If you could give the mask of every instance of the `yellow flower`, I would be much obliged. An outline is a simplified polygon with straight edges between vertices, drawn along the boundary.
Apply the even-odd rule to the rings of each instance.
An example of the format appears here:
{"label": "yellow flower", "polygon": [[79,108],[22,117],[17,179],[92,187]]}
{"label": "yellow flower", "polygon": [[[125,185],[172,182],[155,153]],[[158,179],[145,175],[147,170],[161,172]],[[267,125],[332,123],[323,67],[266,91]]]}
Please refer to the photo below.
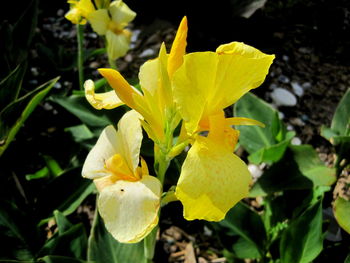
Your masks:
{"label": "yellow flower", "polygon": [[[239,42],[233,42],[219,47],[215,52],[199,52],[185,55],[183,63],[173,75],[173,95],[179,111],[184,121],[184,125],[188,136],[195,140],[188,153],[187,157],[183,164],[175,194],[184,206],[184,217],[189,220],[198,219],[203,219],[211,221],[219,221],[223,219],[228,210],[248,194],[251,176],[244,162],[232,152],[239,136],[239,132],[231,127],[231,125],[263,125],[257,121],[244,118],[231,118],[225,119],[223,109],[231,105],[251,89],[259,86],[264,81],[274,57],[273,55],[267,55],[254,48]],[[198,134],[202,131],[209,131],[207,138]]]}
{"label": "yellow flower", "polygon": [[142,131],[140,121],[141,116],[136,111],[128,111],[120,120],[118,124],[118,131],[112,126],[106,127],[101,134],[97,142],[88,155],[84,164],[82,172],[82,176],[93,180],[100,194],[98,200],[98,208],[107,229],[117,241],[124,243],[133,243],[138,242],[151,232],[158,222],[158,212],[160,205],[160,198],[162,191],[162,186],[159,180],[155,177],[149,175],[147,164],[141,158],[141,167],[139,167],[140,157],[140,150],[142,139]]}
{"label": "yellow flower", "polygon": [[[105,108],[109,109],[121,105],[120,101],[139,112],[144,118],[142,124],[151,139],[157,142],[164,142],[166,135],[166,129],[170,126],[170,130],[175,129],[180,120],[174,103],[171,84],[172,77],[177,68],[182,64],[182,58],[185,52],[187,29],[187,20],[185,16],[180,25],[171,50],[169,56],[166,52],[165,45],[162,44],[158,58],[148,61],[140,67],[139,77],[142,93],[128,83],[117,70],[109,69],[99,69],[99,71],[107,80],[116,93],[106,93],[94,94],[93,81],[85,82],[85,93],[87,98],[91,105],[98,109]],[[111,101],[115,102],[113,105]]]}
{"label": "yellow flower", "polygon": [[136,13],[131,10],[122,0],[116,0],[111,3],[107,9],[99,9],[88,14],[87,18],[95,32],[100,35],[105,35],[107,40],[107,50],[108,54],[111,59],[116,59],[120,57],[125,55],[129,48],[131,35],[131,32],[125,28],[129,22],[130,22],[136,17]]}
{"label": "yellow flower", "polygon": [[66,13],[65,18],[69,20],[74,24],[86,24],[86,19],[89,14],[94,11],[95,11],[94,5],[92,4],[91,0],[69,0],[67,1],[70,5],[70,10]]}

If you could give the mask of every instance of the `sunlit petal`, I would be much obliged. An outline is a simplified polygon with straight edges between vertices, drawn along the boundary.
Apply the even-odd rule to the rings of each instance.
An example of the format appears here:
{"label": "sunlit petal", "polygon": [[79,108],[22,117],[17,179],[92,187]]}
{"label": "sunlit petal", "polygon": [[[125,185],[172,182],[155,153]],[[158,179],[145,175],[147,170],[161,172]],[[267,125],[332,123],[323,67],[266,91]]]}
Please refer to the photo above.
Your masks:
{"label": "sunlit petal", "polygon": [[183,165],[178,183],[176,189],[176,196],[182,203],[184,207],[184,216],[187,220],[202,219],[210,221],[219,221],[223,219],[228,210],[234,206],[238,201],[247,196],[251,177],[246,165],[239,157],[235,155],[225,147],[206,137],[198,136],[195,142],[189,152]]}
{"label": "sunlit petal", "polygon": [[114,238],[120,242],[127,243],[133,243],[138,242],[144,238],[158,223],[158,212],[160,204],[160,199],[162,188],[160,181],[156,178],[152,176],[143,176],[142,180],[135,182],[130,182],[121,180],[110,186],[104,188],[101,193],[98,200],[98,205],[99,211],[105,223],[107,230],[111,233]]}
{"label": "sunlit petal", "polygon": [[85,96],[88,101],[94,108],[99,110],[102,109],[112,109],[124,104],[119,98],[116,94],[114,90],[108,92],[102,93],[95,93],[95,86],[93,81],[92,80],[88,80],[84,83],[85,95]]}
{"label": "sunlit petal", "polygon": [[182,20],[177,31],[169,56],[168,65],[168,70],[169,76],[171,79],[174,73],[180,66],[183,62],[183,57],[185,54],[187,42],[186,43],[188,29],[187,22],[187,18],[185,15]]}

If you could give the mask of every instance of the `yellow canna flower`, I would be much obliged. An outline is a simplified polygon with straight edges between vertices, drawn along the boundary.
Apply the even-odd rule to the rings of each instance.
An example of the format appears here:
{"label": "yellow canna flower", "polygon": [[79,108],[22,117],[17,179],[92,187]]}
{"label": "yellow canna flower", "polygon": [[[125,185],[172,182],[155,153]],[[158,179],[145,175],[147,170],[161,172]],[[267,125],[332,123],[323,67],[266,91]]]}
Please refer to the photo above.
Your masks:
{"label": "yellow canna flower", "polygon": [[66,13],[65,18],[69,20],[74,24],[86,24],[86,19],[87,17],[90,13],[95,11],[94,5],[92,4],[91,0],[69,0],[67,1],[70,5],[70,10]]}
{"label": "yellow canna flower", "polygon": [[141,158],[141,167],[139,167],[140,157],[140,150],[142,139],[142,131],[140,121],[141,116],[133,110],[126,113],[120,120],[118,124],[118,131],[112,126],[106,127],[101,134],[97,142],[88,155],[84,164],[82,172],[82,176],[93,180],[100,194],[98,200],[98,209],[105,223],[106,228],[117,241],[124,243],[133,243],[138,242],[148,235],[151,231],[158,223],[158,212],[160,205],[160,198],[162,191],[162,186],[159,180],[155,177],[149,175],[147,165],[145,161]]}
{"label": "yellow canna flower", "polygon": [[[231,118],[225,119],[223,108],[231,105],[251,89],[258,87],[264,81],[274,57],[273,55],[267,55],[254,48],[239,42],[233,42],[219,47],[215,52],[200,52],[184,55],[183,63],[173,75],[173,95],[179,111],[184,121],[184,126],[188,136],[195,139],[183,164],[175,194],[184,206],[184,217],[189,220],[198,219],[203,219],[211,221],[219,221],[224,218],[228,210],[248,194],[251,176],[244,162],[232,152],[239,136],[239,132],[231,127],[231,125],[264,125],[257,121],[244,118]],[[202,131],[209,131],[207,138],[198,134]]]}
{"label": "yellow canna flower", "polygon": [[107,40],[107,52],[109,56],[113,60],[125,55],[129,48],[131,35],[131,32],[125,28],[129,22],[130,22],[136,17],[136,13],[131,10],[122,0],[118,0],[110,3],[108,9],[99,9],[88,14],[87,18],[95,32],[100,35],[105,35]]}
{"label": "yellow canna flower", "polygon": [[[98,109],[103,108],[110,108],[119,106],[121,101],[138,112],[143,116],[144,120],[142,124],[151,139],[158,143],[164,142],[166,138],[166,134],[167,127],[171,130],[177,126],[180,120],[180,117],[177,112],[172,93],[171,81],[173,74],[182,63],[182,58],[185,53],[187,29],[187,19],[185,16],[180,25],[171,50],[169,55],[167,54],[164,43],[161,47],[158,58],[148,61],[141,66],[139,74],[140,85],[142,89],[142,94],[127,82],[118,71],[111,69],[99,69],[99,71],[107,80],[116,93],[105,93],[95,94],[92,80],[85,83],[85,93],[87,98],[91,105]],[[113,105],[111,101],[115,102]]]}

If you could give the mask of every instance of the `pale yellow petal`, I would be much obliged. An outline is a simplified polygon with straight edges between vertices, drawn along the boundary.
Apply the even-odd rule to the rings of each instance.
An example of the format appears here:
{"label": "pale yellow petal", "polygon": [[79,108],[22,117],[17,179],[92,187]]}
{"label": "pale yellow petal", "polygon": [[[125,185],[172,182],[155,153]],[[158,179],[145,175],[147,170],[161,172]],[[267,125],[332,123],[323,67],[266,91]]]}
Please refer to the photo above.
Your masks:
{"label": "pale yellow petal", "polygon": [[140,120],[142,117],[137,111],[131,110],[124,114],[120,120],[118,124],[117,139],[118,149],[118,153],[123,156],[129,167],[132,172],[136,173],[138,165],[140,161],[140,150],[143,136],[142,133],[142,129]]}
{"label": "pale yellow petal", "polygon": [[107,48],[107,52],[109,57],[114,60],[121,57],[125,55],[129,49],[130,45],[130,38],[128,34],[117,34],[110,30],[106,30]]}
{"label": "pale yellow petal", "polygon": [[129,8],[124,2],[120,0],[115,0],[117,1],[114,1],[110,4],[109,11],[112,17],[112,19],[118,26],[120,30],[122,29],[130,22],[136,17],[136,13]]}
{"label": "pale yellow petal", "polygon": [[90,179],[94,179],[111,174],[105,170],[105,161],[107,160],[116,153],[118,153],[120,148],[117,143],[117,132],[114,127],[111,125],[105,128],[102,132],[98,140],[95,145],[91,150],[88,155],[84,163],[82,171],[82,176]]}
{"label": "pale yellow petal", "polygon": [[189,151],[182,168],[179,180],[176,189],[176,196],[182,203],[184,207],[184,216],[187,220],[202,219],[210,221],[219,221],[223,219],[228,211],[232,207],[243,198],[247,196],[251,177],[246,165],[241,159],[226,148],[206,137],[198,136],[192,147]]}
{"label": "pale yellow petal", "polygon": [[207,108],[211,106],[206,104],[208,104],[208,99],[215,86],[215,79],[218,60],[218,54],[211,52],[200,52],[196,53],[191,53],[184,56],[184,62],[180,68],[173,74],[173,96],[181,115],[185,122],[187,132],[191,134],[196,131],[198,124]]}
{"label": "pale yellow petal", "polygon": [[107,229],[117,241],[124,243],[134,243],[138,242],[148,235],[158,222],[158,212],[160,205],[160,198],[162,191],[162,186],[158,179],[152,176],[145,176],[138,182],[118,181],[113,185],[104,188],[99,197],[98,202],[98,208]]}
{"label": "pale yellow petal", "polygon": [[95,94],[95,86],[93,81],[92,80],[88,80],[84,82],[85,96],[88,101],[94,108],[99,110],[102,109],[112,109],[124,104],[119,98],[116,94],[114,90],[108,92],[100,93]]}
{"label": "pale yellow petal", "polygon": [[171,79],[173,75],[176,70],[180,67],[183,62],[183,56],[185,55],[187,42],[186,43],[188,29],[187,22],[187,18],[185,15],[182,20],[177,31],[169,56],[168,65],[168,70],[169,76]]}
{"label": "pale yellow petal", "polygon": [[73,7],[65,14],[65,18],[70,21],[74,24],[85,24],[86,22],[87,21],[81,18],[81,14],[78,9]]}
{"label": "pale yellow petal", "polygon": [[110,18],[106,9],[99,9],[95,11],[90,13],[87,17],[87,18],[91,25],[93,29],[97,34],[101,35],[105,35],[107,31],[109,22],[110,22]]}

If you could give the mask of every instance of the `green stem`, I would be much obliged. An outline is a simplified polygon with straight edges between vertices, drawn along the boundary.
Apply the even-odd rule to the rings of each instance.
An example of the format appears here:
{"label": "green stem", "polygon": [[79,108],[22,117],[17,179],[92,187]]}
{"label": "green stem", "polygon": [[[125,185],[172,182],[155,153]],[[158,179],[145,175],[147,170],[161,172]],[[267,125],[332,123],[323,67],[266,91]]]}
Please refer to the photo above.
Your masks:
{"label": "green stem", "polygon": [[154,256],[156,242],[156,238],[158,230],[158,226],[156,226],[151,232],[151,233],[144,238],[144,252],[147,263],[151,263],[153,262],[152,260]]}
{"label": "green stem", "polygon": [[79,86],[82,91],[85,88],[83,87],[84,81],[84,70],[83,65],[84,57],[83,42],[84,38],[83,33],[83,26],[79,24],[77,24],[77,35],[78,53],[77,63],[79,78]]}

